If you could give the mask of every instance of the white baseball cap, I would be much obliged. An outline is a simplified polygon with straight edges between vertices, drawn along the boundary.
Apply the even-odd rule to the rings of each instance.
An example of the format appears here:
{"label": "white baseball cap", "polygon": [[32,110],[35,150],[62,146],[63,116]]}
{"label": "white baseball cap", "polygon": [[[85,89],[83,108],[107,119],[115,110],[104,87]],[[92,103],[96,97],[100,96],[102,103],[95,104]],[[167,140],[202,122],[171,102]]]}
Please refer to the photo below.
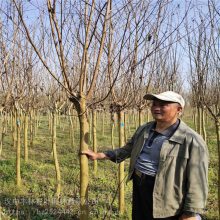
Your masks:
{"label": "white baseball cap", "polygon": [[172,91],[168,91],[158,94],[146,94],[143,98],[147,100],[153,100],[157,99],[159,100],[166,101],[170,102],[179,103],[182,108],[184,108],[185,104],[185,102],[182,96],[179,94]]}

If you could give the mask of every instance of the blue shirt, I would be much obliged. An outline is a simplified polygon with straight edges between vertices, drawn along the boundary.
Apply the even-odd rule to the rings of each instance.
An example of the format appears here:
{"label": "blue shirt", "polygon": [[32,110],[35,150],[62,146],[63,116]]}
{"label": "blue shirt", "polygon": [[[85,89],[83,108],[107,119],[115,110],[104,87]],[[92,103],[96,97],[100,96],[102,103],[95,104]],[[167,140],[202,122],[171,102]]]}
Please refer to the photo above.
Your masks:
{"label": "blue shirt", "polygon": [[164,141],[169,139],[178,127],[180,120],[177,120],[176,123],[175,123],[162,132],[161,133],[156,131],[155,130],[156,123],[154,123],[150,131],[149,137],[146,139],[144,145],[140,154],[136,162],[135,169],[139,170],[140,172],[148,175],[155,176],[157,172],[160,158],[160,152],[162,145]]}

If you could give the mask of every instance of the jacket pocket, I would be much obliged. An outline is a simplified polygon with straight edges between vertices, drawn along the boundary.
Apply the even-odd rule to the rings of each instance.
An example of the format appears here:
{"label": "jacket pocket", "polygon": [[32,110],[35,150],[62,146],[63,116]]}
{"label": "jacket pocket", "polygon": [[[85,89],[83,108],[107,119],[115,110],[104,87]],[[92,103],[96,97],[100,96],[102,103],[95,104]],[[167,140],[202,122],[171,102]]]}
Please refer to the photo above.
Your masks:
{"label": "jacket pocket", "polygon": [[163,148],[164,152],[162,152],[163,158],[164,156],[164,159],[168,157],[176,157],[184,159],[188,159],[189,157],[189,153],[187,149],[187,148],[182,145],[178,144],[180,143],[177,143],[173,144],[175,143],[169,144],[171,143],[165,143],[165,147],[164,145]]}
{"label": "jacket pocket", "polygon": [[170,152],[167,156],[176,157],[178,157],[188,159],[189,157],[189,153],[187,149],[183,147],[182,148],[180,144],[179,146],[175,146]]}

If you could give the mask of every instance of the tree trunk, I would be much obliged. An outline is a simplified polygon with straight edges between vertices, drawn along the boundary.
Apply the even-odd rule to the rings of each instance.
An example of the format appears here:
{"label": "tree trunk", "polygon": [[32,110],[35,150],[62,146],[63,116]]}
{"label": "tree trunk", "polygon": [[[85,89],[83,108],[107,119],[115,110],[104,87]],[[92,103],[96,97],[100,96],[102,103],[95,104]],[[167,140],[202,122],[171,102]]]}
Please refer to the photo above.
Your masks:
{"label": "tree trunk", "polygon": [[111,128],[111,142],[112,150],[114,150],[114,130],[115,124],[114,126],[114,121],[112,121]]}
{"label": "tree trunk", "polygon": [[37,132],[36,131],[36,111],[34,108],[31,112],[32,116],[31,119],[32,117],[32,122],[31,123],[33,135],[31,136],[33,136],[33,140],[34,140],[34,136],[35,138]]}
{"label": "tree trunk", "polygon": [[34,134],[34,129],[33,126],[34,128],[33,123],[34,123],[33,120],[34,120],[33,117],[33,112],[31,109],[30,114],[30,147],[33,148]]}
{"label": "tree trunk", "polygon": [[1,133],[0,148],[0,156],[2,156],[3,146],[4,139],[6,132],[7,117],[7,115],[6,114],[2,114],[1,117],[2,117],[1,120],[1,126],[0,124],[1,128]]}
{"label": "tree trunk", "polygon": [[201,112],[202,120],[201,118],[202,126],[202,134],[203,138],[205,141],[206,143],[207,141],[207,136],[206,129],[205,116],[205,112],[203,108],[202,107]]}
{"label": "tree trunk", "polygon": [[113,116],[115,116],[114,112],[111,112],[110,117],[111,125],[111,129],[110,127],[111,131],[111,142],[112,150],[114,150],[114,135],[115,121],[115,117]]}
{"label": "tree trunk", "polygon": [[91,112],[90,111],[88,116],[89,122],[89,144],[93,143],[92,142],[92,134],[93,136],[92,131],[92,119],[93,121],[92,116],[93,113]]}
{"label": "tree trunk", "polygon": [[[97,125],[96,120],[96,110],[94,109],[92,109],[92,132],[93,146],[93,150],[96,154],[97,152],[97,142],[96,129]],[[97,160],[94,160],[93,163],[93,167],[94,175],[98,174],[97,173]]]}
{"label": "tree trunk", "polygon": [[51,126],[52,128],[51,121],[51,114],[49,110],[48,113],[48,128],[51,133]]}
{"label": "tree trunk", "polygon": [[8,129],[10,118],[8,114],[9,113],[5,113],[5,133],[6,135],[8,133]]}
{"label": "tree trunk", "polygon": [[56,133],[57,119],[57,115],[55,110],[52,114],[52,145],[54,161],[56,174],[56,179],[57,183],[56,190],[56,195],[59,199],[60,196],[61,188],[61,177],[59,163],[57,154],[56,143]]}
{"label": "tree trunk", "polygon": [[220,217],[220,119],[217,118],[215,121],[216,129],[217,142],[218,154],[218,165],[219,163],[218,168],[218,199],[219,215]]}
{"label": "tree trunk", "polygon": [[197,132],[201,135],[202,135],[202,112],[200,107],[197,107],[197,130],[198,128]]}
{"label": "tree trunk", "polygon": [[136,121],[140,119],[137,118],[137,114],[134,110],[134,115],[135,125],[135,129],[139,128],[138,127],[139,122]]}
{"label": "tree trunk", "polygon": [[38,114],[39,114],[37,110],[35,110],[34,113],[35,117],[34,115],[34,135],[36,138],[36,136],[38,132]]}
{"label": "tree trunk", "polygon": [[143,123],[143,119],[142,114],[143,110],[141,109],[139,109],[138,112],[139,121],[139,125],[140,127]]}
{"label": "tree trunk", "polygon": [[105,113],[103,110],[102,115],[102,135],[104,138],[105,134]]}
{"label": "tree trunk", "polygon": [[197,132],[197,121],[196,116],[197,118],[196,110],[193,110],[193,122],[194,128]]}
{"label": "tree trunk", "polygon": [[70,141],[72,149],[74,146],[74,140],[75,142],[74,137],[74,131],[73,118],[72,114],[73,114],[70,108],[69,110],[69,117],[70,131],[69,130],[70,134]]}
{"label": "tree trunk", "polygon": [[[125,198],[124,189],[124,162],[121,162],[119,165],[119,210],[120,214],[122,214],[124,213],[125,205],[124,196]],[[124,145],[124,130],[123,111],[119,111],[118,114],[119,132],[119,147],[123,147]]]}
{"label": "tree trunk", "polygon": [[39,112],[37,112],[37,120],[36,124],[37,126],[35,127],[39,128],[41,124],[41,117],[39,116],[41,116]]}
{"label": "tree trunk", "polygon": [[[87,220],[88,218],[89,213],[88,208],[88,159],[86,155],[80,155],[80,220]],[[86,103],[84,98],[83,97],[80,101],[78,112],[80,127],[80,152],[85,151],[83,150],[88,150],[89,132],[89,128],[86,111]]]}
{"label": "tree trunk", "polygon": [[61,118],[60,111],[57,111],[56,115],[57,119],[56,118],[57,125],[60,129],[61,125]]}
{"label": "tree trunk", "polygon": [[1,134],[0,147],[0,158],[2,154],[3,144],[3,119],[1,114],[0,124]]}
{"label": "tree trunk", "polygon": [[12,121],[11,119],[12,127],[12,136],[13,142],[13,146],[16,150],[17,144],[17,139],[16,135],[17,133],[16,128],[17,130],[16,120],[16,116],[17,118],[16,113],[16,111],[13,107],[12,114]]}
{"label": "tree trunk", "polygon": [[132,124],[131,120],[132,122],[130,112],[129,110],[127,120],[126,126],[127,124],[127,128],[128,136],[130,136],[131,132],[131,124]]}
{"label": "tree trunk", "polygon": [[127,140],[127,131],[126,133],[127,127],[127,116],[124,111],[124,144]]}
{"label": "tree trunk", "polygon": [[21,155],[21,143],[20,139],[21,129],[21,124],[20,117],[18,109],[17,108],[15,113],[16,117],[16,122],[17,130],[16,128],[17,132],[17,142],[16,140],[17,145],[16,162],[16,183],[19,188],[21,185],[21,163],[20,159]]}
{"label": "tree trunk", "polygon": [[25,113],[24,120],[24,156],[25,162],[28,162],[28,115],[29,114]]}

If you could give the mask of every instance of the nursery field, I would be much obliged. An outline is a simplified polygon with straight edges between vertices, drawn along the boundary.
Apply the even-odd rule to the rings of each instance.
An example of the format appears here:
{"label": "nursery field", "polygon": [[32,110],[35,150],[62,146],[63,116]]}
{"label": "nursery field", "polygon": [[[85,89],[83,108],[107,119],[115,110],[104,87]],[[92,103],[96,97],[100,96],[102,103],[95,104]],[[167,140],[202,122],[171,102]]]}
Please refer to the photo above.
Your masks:
{"label": "nursery field", "polygon": [[[74,147],[70,143],[69,125],[67,116],[60,116],[57,128],[57,143],[58,159],[60,164],[61,176],[61,195],[59,199],[55,196],[56,180],[56,176],[52,152],[51,139],[51,134],[48,128],[48,116],[40,116],[35,132],[33,147],[29,149],[29,158],[28,163],[21,159],[21,173],[22,183],[20,188],[16,188],[16,149],[13,147],[11,130],[9,125],[7,133],[4,139],[2,156],[0,159],[0,220],[14,219],[25,220],[43,220],[62,219],[69,220],[79,219],[79,187],[80,183],[79,172],[79,127],[75,120]],[[117,219],[121,220],[126,219],[131,219],[131,205],[132,183],[125,184],[125,197],[126,209],[124,215],[119,215],[118,208],[118,165],[108,161],[98,161],[98,170],[96,176],[93,172],[93,162],[89,161],[90,172],[89,177],[89,213],[90,219],[107,219],[112,220]],[[209,177],[209,197],[206,211],[202,217],[208,220],[218,220],[217,187],[217,169],[218,161],[214,125],[210,119],[207,128],[208,145],[210,154]],[[105,116],[103,125],[103,117],[99,113],[97,123],[97,142],[99,151],[105,150],[111,147],[111,128],[109,115]],[[134,121],[134,116],[129,116],[129,122],[126,128],[126,135],[128,139],[135,130],[137,125]],[[118,142],[117,131],[117,125],[116,123],[114,143],[116,147]],[[190,117],[185,117],[184,120],[193,128],[193,124]],[[128,159],[125,163],[125,172],[128,168]],[[21,157],[23,158],[23,145]]]}

